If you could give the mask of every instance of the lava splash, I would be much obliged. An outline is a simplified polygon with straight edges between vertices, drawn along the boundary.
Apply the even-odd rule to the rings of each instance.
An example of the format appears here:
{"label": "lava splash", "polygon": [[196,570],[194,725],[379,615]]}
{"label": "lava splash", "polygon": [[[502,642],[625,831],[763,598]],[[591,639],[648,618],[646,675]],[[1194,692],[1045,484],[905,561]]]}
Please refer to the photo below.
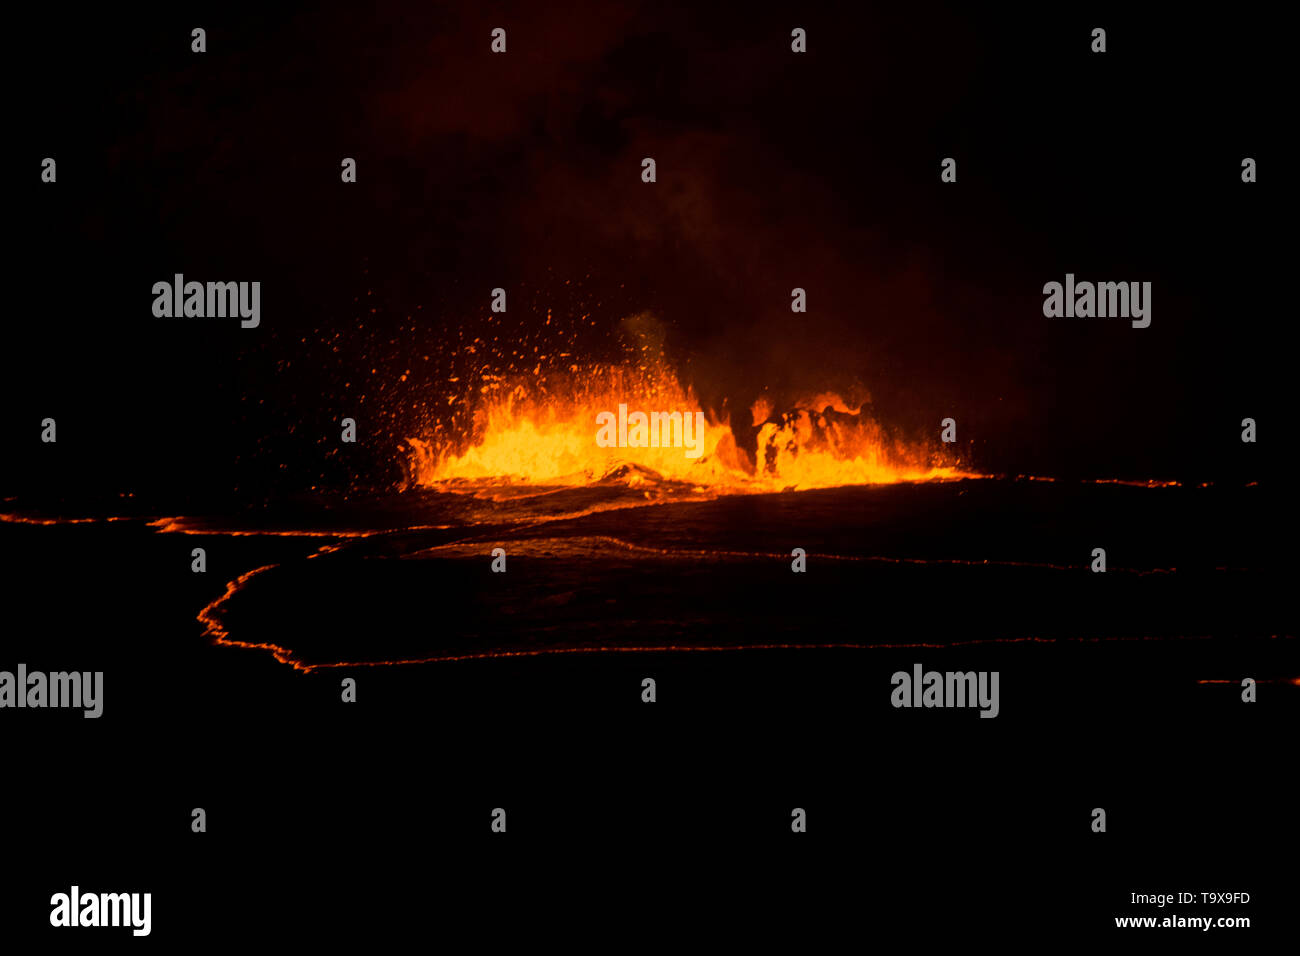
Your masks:
{"label": "lava splash", "polygon": [[[455,440],[437,425],[407,440],[400,450],[408,456],[409,486],[443,490],[486,485],[581,486],[616,479],[630,484],[680,482],[696,492],[751,493],[977,477],[958,457],[939,446],[896,439],[872,416],[865,402],[852,403],[829,391],[797,399],[780,408],[765,395],[753,403],[737,429],[728,412],[705,408],[653,344],[643,344],[635,357],[618,364],[575,363],[549,373],[506,377],[486,366],[446,403],[472,407],[472,426]],[[601,440],[602,432],[617,417],[618,441]]]}

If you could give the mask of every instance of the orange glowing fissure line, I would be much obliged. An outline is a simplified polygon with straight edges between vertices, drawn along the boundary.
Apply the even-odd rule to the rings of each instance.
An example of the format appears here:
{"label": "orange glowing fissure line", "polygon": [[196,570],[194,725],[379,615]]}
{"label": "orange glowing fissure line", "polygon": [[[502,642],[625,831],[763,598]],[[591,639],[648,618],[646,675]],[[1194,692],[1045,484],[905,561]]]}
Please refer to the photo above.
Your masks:
{"label": "orange glowing fissure line", "polygon": [[10,513],[0,513],[0,522],[7,523],[43,526],[120,522],[140,520],[132,517],[120,516],[75,518],[42,518]]}
{"label": "orange glowing fissure line", "polygon": [[[937,649],[982,644],[1054,643],[1097,643],[1168,640],[1210,640],[1213,636],[1139,637],[1054,638],[1032,637],[994,638],[947,642],[857,643],[823,643],[815,644],[759,643],[728,645],[639,645],[580,647],[563,647],[490,651],[467,654],[437,655],[419,658],[373,661],[340,661],[309,664],[295,659],[293,650],[276,644],[247,642],[231,638],[218,618],[218,609],[255,576],[279,566],[273,564],[257,568],[228,583],[224,594],[201,610],[197,619],[205,625],[204,636],[211,638],[214,644],[267,651],[279,662],[303,673],[310,673],[318,669],[380,667],[567,654],[716,652],[726,651],[843,649],[856,650],[913,649]],[[339,544],[316,551],[309,558],[339,550],[344,546]],[[989,562],[966,562],[974,565]]]}
{"label": "orange glowing fissure line", "polygon": [[[184,516],[156,517],[149,516],[45,517],[15,513],[0,513],[0,523],[40,526],[55,526],[123,522],[142,522],[162,533],[177,533],[194,535],[346,538],[361,538],[396,532],[453,529],[455,525],[413,525],[371,530],[339,529],[330,530],[207,528],[188,523],[199,519]],[[1062,483],[1062,479],[1045,476],[963,473],[954,475],[937,475],[915,479],[900,479],[889,483],[940,483],[957,480],[992,481],[1005,480]],[[1076,479],[1079,484],[1110,484],[1138,488],[1159,488],[1184,487],[1184,483],[1170,480],[1090,479]],[[755,493],[771,493],[771,488],[755,486],[743,490]],[[473,489],[476,496],[491,495],[488,488]],[[442,480],[433,483],[440,490],[451,491]],[[1203,488],[1214,487],[1214,482],[1203,482],[1193,486]],[[1258,487],[1258,481],[1251,481],[1239,487]],[[635,502],[626,507],[642,507],[649,503]],[[813,490],[801,488],[784,488],[780,491]],[[581,515],[565,515],[569,519]],[[868,485],[881,482],[863,482]]]}
{"label": "orange glowing fissure line", "polygon": [[[818,560],[897,564],[1009,567],[1055,570],[1086,570],[1090,565],[1062,565],[1050,563],[987,559],[935,558],[903,558],[883,556],[822,554],[816,556]],[[637,544],[607,535],[585,535],[582,540],[598,541],[618,546],[630,551],[673,557],[709,558],[718,557],[787,560],[788,556],[782,553],[754,552],[717,549],[661,548]],[[480,542],[490,543],[499,539],[473,538],[434,546],[412,553],[412,556],[442,551],[464,550],[466,545]],[[1140,576],[1176,573],[1176,568],[1135,569],[1118,567],[1110,567],[1107,572],[1128,573]],[[545,524],[544,518],[529,525]],[[515,542],[530,540],[515,536]],[[1230,570],[1225,567],[1215,570]]]}
{"label": "orange glowing fissure line", "polygon": [[364,538],[396,533],[436,530],[448,530],[457,526],[449,525],[406,525],[390,528],[364,530],[350,529],[317,530],[238,529],[210,528],[199,527],[186,523],[196,520],[182,516],[175,516],[146,521],[149,526],[155,528],[160,533],[177,533],[191,535],[211,535],[235,537],[304,537],[327,538]]}
{"label": "orange glowing fissure line", "polygon": [[[1294,678],[1276,678],[1272,679],[1262,678],[1254,678],[1255,684],[1276,684],[1300,686],[1300,677]],[[1212,684],[1225,684],[1240,685],[1241,681],[1237,679],[1204,679],[1196,681],[1199,684],[1205,685]]]}
{"label": "orange glowing fissure line", "polygon": [[[197,620],[205,625],[202,636],[210,638],[214,644],[237,647],[268,650],[279,663],[289,664],[298,670],[308,671],[313,668],[306,667],[293,660],[291,650],[271,643],[255,643],[240,641],[231,638],[228,631],[220,621],[219,609],[256,576],[279,566],[278,564],[267,564],[253,569],[228,582],[224,593],[204,607],[197,615]],[[339,550],[342,543],[324,546],[306,557],[310,559]]]}
{"label": "orange glowing fissure line", "polygon": [[[267,650],[281,663],[287,664],[297,671],[308,674],[316,670],[373,667],[391,667],[424,664],[576,654],[717,652],[769,650],[869,650],[948,649],[956,647],[987,644],[1007,645],[1014,644],[1099,643],[1212,640],[1212,635],[1180,636],[1166,637],[1111,637],[1049,638],[1036,636],[976,639],[949,642],[837,643],[756,643],[725,645],[621,645],[500,650],[461,654],[441,655],[410,659],[305,663],[294,659],[292,650],[273,644],[248,642],[219,638],[214,643],[237,647]],[[1258,683],[1300,683],[1300,677],[1293,680],[1263,680]],[[1232,681],[1203,680],[1197,683],[1236,683]]]}
{"label": "orange glowing fissure line", "polygon": [[[824,649],[885,649],[940,648],[989,643],[995,644],[1172,640],[1207,640],[1212,636],[1164,638],[1144,637],[1072,638],[1065,639],[1032,637],[978,639],[940,643],[923,642],[863,644],[859,643],[827,643],[815,644],[759,643],[736,645],[669,645],[568,647],[490,651],[471,654],[441,655],[399,660],[325,662],[310,664],[296,660],[292,649],[277,644],[246,642],[231,638],[219,618],[219,609],[254,577],[280,565],[272,564],[253,569],[227,584],[225,593],[201,610],[197,619],[206,626],[203,635],[219,645],[266,650],[279,662],[304,673],[326,668],[380,667],[563,654],[596,653],[673,653],[685,651],[710,651]],[[308,559],[339,551],[345,547],[345,542],[326,546],[309,555]],[[943,563],[912,559],[869,558],[864,560],[903,561],[914,560],[920,563]],[[1067,570],[1078,570],[1069,566],[1029,565]],[[976,565],[995,563],[986,561],[967,561],[962,563]],[[1153,571],[1136,571],[1140,574],[1158,573]],[[751,556],[749,552],[737,552],[742,555]],[[608,539],[625,545],[618,539]]]}

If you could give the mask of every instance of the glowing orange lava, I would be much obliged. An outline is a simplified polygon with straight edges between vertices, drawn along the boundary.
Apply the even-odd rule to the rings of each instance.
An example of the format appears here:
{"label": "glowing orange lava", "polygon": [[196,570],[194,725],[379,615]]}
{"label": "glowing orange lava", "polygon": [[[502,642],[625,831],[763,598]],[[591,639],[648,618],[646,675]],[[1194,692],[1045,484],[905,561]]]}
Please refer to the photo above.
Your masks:
{"label": "glowing orange lava", "polygon": [[[474,404],[474,430],[468,441],[451,442],[436,434],[407,438],[413,485],[442,488],[465,483],[514,483],[578,486],[610,479],[630,485],[659,481],[685,482],[700,492],[748,493],[926,480],[977,477],[940,448],[893,440],[861,405],[851,405],[835,393],[824,393],[794,402],[792,407],[778,410],[762,398],[749,410],[758,437],[754,453],[738,445],[728,418],[712,415],[659,356],[624,365],[571,366],[564,376],[551,376],[543,387],[525,377],[514,380],[493,378],[464,400]],[[618,447],[603,447],[598,440],[602,413],[616,414],[621,406],[648,413],[677,413],[702,419],[702,429],[682,442],[679,431],[657,430],[621,432]]]}

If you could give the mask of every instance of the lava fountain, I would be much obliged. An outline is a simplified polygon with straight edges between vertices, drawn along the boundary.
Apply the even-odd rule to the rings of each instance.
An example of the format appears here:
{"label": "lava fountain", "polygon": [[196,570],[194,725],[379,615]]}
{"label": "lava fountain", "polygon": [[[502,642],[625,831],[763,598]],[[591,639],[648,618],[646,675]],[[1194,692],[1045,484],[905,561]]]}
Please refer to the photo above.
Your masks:
{"label": "lava fountain", "polygon": [[[401,450],[408,455],[410,486],[446,490],[477,484],[579,486],[608,481],[635,483],[661,481],[687,483],[699,491],[745,493],[975,477],[954,454],[943,452],[943,446],[894,439],[861,403],[852,404],[833,392],[821,392],[779,407],[761,396],[748,410],[749,421],[734,429],[729,415],[706,410],[668,362],[659,343],[650,342],[619,363],[571,363],[544,373],[541,366],[521,374],[498,374],[486,364],[447,403],[472,408],[472,425],[455,441],[439,427],[408,438]],[[679,412],[696,447],[687,449],[665,440],[653,428],[615,444],[600,441],[601,423],[630,408],[660,417]],[[699,434],[691,436],[691,419],[700,422]]]}

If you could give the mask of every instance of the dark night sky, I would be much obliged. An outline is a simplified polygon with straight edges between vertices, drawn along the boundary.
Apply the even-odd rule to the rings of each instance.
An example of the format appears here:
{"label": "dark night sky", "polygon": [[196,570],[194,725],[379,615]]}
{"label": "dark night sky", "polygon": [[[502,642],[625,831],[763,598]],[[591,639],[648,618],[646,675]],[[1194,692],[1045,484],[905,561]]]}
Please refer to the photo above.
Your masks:
{"label": "dark night sky", "polygon": [[[300,13],[101,14],[69,23],[52,7],[15,24],[8,179],[16,196],[11,289],[18,289],[4,352],[6,491],[138,491],[157,496],[285,491],[342,478],[320,460],[319,438],[340,415],[339,382],[441,347],[452,324],[484,311],[492,286],[508,288],[514,309],[593,314],[602,326],[647,309],[667,324],[669,350],[708,406],[746,407],[763,387],[780,396],[864,384],[885,423],[911,434],[954,415],[985,471],[1199,480],[1262,477],[1269,436],[1281,440],[1284,265],[1274,235],[1282,178],[1280,61],[1258,51],[1259,11],[1250,25],[1132,14],[1083,4],[1025,16],[962,9],[678,4],[651,2],[445,8],[437,4],[331,5]],[[263,281],[263,325],[161,323],[150,316],[151,284],[179,270],[194,278]],[[1044,319],[1041,286],[1070,270],[1083,279],[1153,281],[1153,326]],[[380,485],[394,477],[391,445],[360,447],[349,467]],[[382,400],[391,420],[435,386],[417,374]],[[1260,420],[1263,445],[1243,450],[1236,424],[1247,414]],[[42,449],[37,423],[48,414],[59,419],[60,445]],[[1261,183],[1243,186],[1238,169],[1243,155],[1259,159]],[[1091,55],[1087,35],[1097,24],[1108,28],[1110,52]],[[58,159],[58,185],[38,183],[39,160]],[[810,313],[789,312],[791,287],[808,289]],[[339,183],[341,157],[358,159],[359,183]],[[509,53],[489,53],[491,27],[507,28]],[[958,158],[958,184],[939,183],[942,157]],[[189,30],[206,27],[209,53],[189,52]],[[791,27],[808,30],[809,53],[789,52]],[[640,183],[641,157],[657,158],[658,183]]]}

